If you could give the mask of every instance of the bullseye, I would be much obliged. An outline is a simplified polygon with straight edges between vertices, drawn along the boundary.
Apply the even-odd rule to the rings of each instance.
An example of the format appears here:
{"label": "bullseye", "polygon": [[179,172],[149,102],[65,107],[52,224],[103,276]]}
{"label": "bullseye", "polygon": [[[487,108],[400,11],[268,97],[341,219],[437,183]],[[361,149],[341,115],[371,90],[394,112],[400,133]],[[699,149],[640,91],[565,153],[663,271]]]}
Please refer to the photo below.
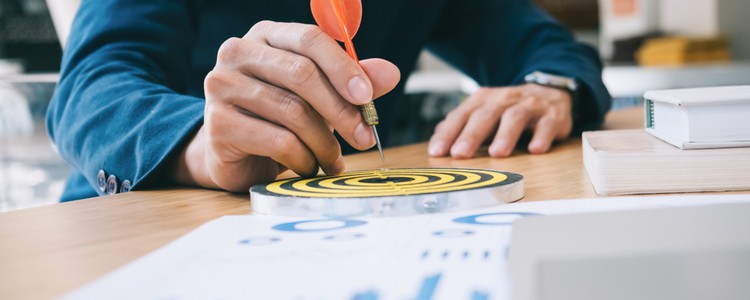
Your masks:
{"label": "bullseye", "polygon": [[265,185],[254,186],[251,190],[252,207],[254,211],[262,213],[299,216],[339,217],[344,216],[377,215],[398,215],[418,213],[429,213],[462,207],[473,208],[514,201],[523,197],[523,177],[517,174],[492,170],[447,168],[389,169],[354,171],[335,176],[284,179]]}

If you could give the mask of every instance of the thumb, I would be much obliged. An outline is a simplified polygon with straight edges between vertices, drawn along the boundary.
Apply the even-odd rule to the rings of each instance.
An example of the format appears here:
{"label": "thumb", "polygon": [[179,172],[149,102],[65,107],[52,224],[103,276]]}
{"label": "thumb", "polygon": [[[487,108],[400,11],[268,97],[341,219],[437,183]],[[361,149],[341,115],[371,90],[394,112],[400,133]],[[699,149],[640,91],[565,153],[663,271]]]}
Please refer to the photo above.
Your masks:
{"label": "thumb", "polygon": [[368,59],[360,61],[360,65],[372,83],[373,89],[373,99],[376,99],[386,94],[395,88],[400,79],[400,72],[397,66],[392,63],[382,59]]}

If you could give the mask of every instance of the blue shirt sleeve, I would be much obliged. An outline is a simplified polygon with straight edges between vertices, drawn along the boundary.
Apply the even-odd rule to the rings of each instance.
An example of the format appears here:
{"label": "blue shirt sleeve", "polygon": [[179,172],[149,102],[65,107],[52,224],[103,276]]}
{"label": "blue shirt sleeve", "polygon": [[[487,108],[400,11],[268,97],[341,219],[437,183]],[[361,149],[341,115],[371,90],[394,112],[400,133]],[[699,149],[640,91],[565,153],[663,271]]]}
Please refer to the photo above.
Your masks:
{"label": "blue shirt sleeve", "polygon": [[597,128],[603,121],[604,116],[611,106],[611,98],[601,79],[602,65],[597,52],[592,48],[576,41],[570,32],[541,10],[529,0],[449,0],[432,35],[428,44],[428,49],[445,59],[477,81],[483,86],[499,86],[519,84],[523,82],[524,76],[534,71],[540,71],[575,78],[580,84],[574,100],[574,123],[573,134]]}
{"label": "blue shirt sleeve", "polygon": [[204,103],[203,99],[187,95],[191,50],[194,39],[191,6],[184,1],[174,0],[83,0],[75,20],[64,54],[60,81],[47,113],[48,131],[63,158],[84,175],[88,183],[98,188],[97,175],[101,169],[116,176],[119,182],[129,180],[134,188],[143,188],[155,183],[164,183],[164,167],[172,153],[179,149],[202,123]]}

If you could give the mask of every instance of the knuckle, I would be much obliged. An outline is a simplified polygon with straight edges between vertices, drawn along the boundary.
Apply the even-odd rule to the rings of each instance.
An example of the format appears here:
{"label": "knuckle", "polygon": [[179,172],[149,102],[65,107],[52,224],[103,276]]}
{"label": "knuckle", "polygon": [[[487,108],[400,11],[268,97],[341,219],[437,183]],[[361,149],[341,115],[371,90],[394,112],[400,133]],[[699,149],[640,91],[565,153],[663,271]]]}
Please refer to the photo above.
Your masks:
{"label": "knuckle", "polygon": [[220,62],[224,61],[233,60],[238,54],[241,42],[241,39],[233,37],[224,41],[220,46],[217,53],[217,60]]}
{"label": "knuckle", "polygon": [[351,122],[352,131],[353,133],[359,123],[357,122],[357,118],[359,115],[358,111],[350,104],[343,102],[338,102],[332,107],[333,115],[333,123]]}
{"label": "knuckle", "polygon": [[564,111],[555,107],[548,107],[550,108],[543,109],[540,113],[540,119],[538,123],[550,126],[559,126],[563,125],[569,121],[571,114]]}
{"label": "knuckle", "polygon": [[554,128],[558,126],[559,123],[560,122],[552,117],[547,117],[549,118],[544,118],[540,119],[537,125],[538,127],[549,128]]}
{"label": "knuckle", "polygon": [[334,163],[338,158],[341,154],[340,146],[334,135],[330,133],[330,136],[325,138],[314,148],[309,148],[312,152],[315,159],[322,165],[330,165]]}
{"label": "knuckle", "polygon": [[204,82],[204,91],[206,95],[206,100],[209,101],[217,100],[213,96],[220,94],[228,84],[228,79],[221,71],[211,70],[206,76]]}
{"label": "knuckle", "polygon": [[459,107],[449,112],[442,123],[454,123],[464,119],[465,117],[465,112]]}
{"label": "knuckle", "polygon": [[478,109],[473,112],[471,116],[472,119],[475,119],[488,121],[494,117],[495,111],[494,109]]}
{"label": "knuckle", "polygon": [[480,143],[487,137],[487,133],[485,133],[479,130],[469,129],[471,128],[466,128],[461,134],[461,139],[466,141],[470,143]]}
{"label": "knuckle", "polygon": [[329,122],[334,125],[335,128],[339,128],[344,130],[344,132],[353,133],[362,120],[359,110],[352,105],[342,101],[336,103],[330,108],[329,113],[325,115],[325,119]]}
{"label": "knuckle", "polygon": [[318,71],[317,67],[312,60],[303,56],[299,56],[295,58],[288,64],[287,71],[288,78],[292,81],[293,84],[304,87],[308,87],[317,81],[318,76]]}
{"label": "knuckle", "polygon": [[537,95],[533,95],[528,97],[528,102],[534,107],[540,107],[544,106],[546,101],[542,98]]}
{"label": "knuckle", "polygon": [[476,144],[483,139],[478,133],[474,132],[467,132],[462,134],[460,138],[460,141],[470,144]]}
{"label": "knuckle", "polygon": [[246,86],[246,92],[243,98],[252,102],[259,102],[268,99],[269,94],[268,89],[263,85],[256,82],[252,82]]}
{"label": "knuckle", "polygon": [[279,152],[278,153],[279,157],[285,160],[291,157],[291,154],[296,152],[297,146],[297,139],[295,135],[287,131],[282,131],[273,136],[273,144]]}
{"label": "knuckle", "polygon": [[519,105],[515,105],[507,109],[503,115],[506,118],[517,120],[523,119],[527,117],[529,113],[528,109],[524,107]]}
{"label": "knuckle", "polygon": [[293,124],[304,124],[307,117],[310,113],[310,107],[305,103],[296,95],[291,93],[285,92],[281,97],[281,104],[286,117],[291,120],[294,121]]}
{"label": "knuckle", "polygon": [[335,162],[335,161],[339,156],[341,153],[341,147],[338,141],[332,133],[330,136],[326,141],[324,145],[325,146],[327,151],[326,152],[330,158],[331,163]]}
{"label": "knuckle", "polygon": [[549,113],[550,117],[551,118],[559,122],[571,121],[572,117],[572,113],[567,109],[556,109],[552,108],[550,115]]}
{"label": "knuckle", "polygon": [[486,97],[486,96],[491,94],[493,90],[493,88],[483,87],[481,87],[473,94],[478,96],[481,98]]}
{"label": "knuckle", "polygon": [[319,43],[324,36],[324,32],[317,26],[310,25],[306,25],[300,34],[298,41],[299,45],[302,49],[314,47],[318,43]]}
{"label": "knuckle", "polygon": [[251,28],[248,32],[247,35],[255,35],[259,33],[260,32],[264,32],[268,30],[266,29],[272,26],[273,26],[275,22],[268,20],[263,20],[258,22],[254,25]]}
{"label": "knuckle", "polygon": [[498,94],[499,98],[505,101],[511,100],[514,96],[515,90],[515,88],[511,87],[507,88],[503,88],[498,90]]}

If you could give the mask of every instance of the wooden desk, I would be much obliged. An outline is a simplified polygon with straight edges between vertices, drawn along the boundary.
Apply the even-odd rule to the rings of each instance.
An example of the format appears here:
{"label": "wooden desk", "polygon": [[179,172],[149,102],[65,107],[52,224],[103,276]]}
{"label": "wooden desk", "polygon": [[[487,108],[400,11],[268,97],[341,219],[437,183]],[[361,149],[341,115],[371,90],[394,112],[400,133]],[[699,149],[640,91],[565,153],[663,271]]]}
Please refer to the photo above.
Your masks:
{"label": "wooden desk", "polygon": [[[208,190],[177,188],[157,191],[140,191],[0,214],[0,299],[47,299],[68,292],[166,244],[204,223],[223,215],[250,213],[248,196]],[[425,143],[388,149],[385,152],[390,167],[471,167],[504,170],[525,175],[526,201],[596,197],[582,164],[581,139],[577,138],[555,146],[550,154],[530,155],[521,150],[510,158],[496,159],[490,158],[485,154],[470,160],[455,160],[448,158],[428,158]],[[605,129],[643,127],[642,108],[634,108],[613,113],[608,116]],[[348,169],[379,168],[380,158],[371,152],[347,156]]]}

